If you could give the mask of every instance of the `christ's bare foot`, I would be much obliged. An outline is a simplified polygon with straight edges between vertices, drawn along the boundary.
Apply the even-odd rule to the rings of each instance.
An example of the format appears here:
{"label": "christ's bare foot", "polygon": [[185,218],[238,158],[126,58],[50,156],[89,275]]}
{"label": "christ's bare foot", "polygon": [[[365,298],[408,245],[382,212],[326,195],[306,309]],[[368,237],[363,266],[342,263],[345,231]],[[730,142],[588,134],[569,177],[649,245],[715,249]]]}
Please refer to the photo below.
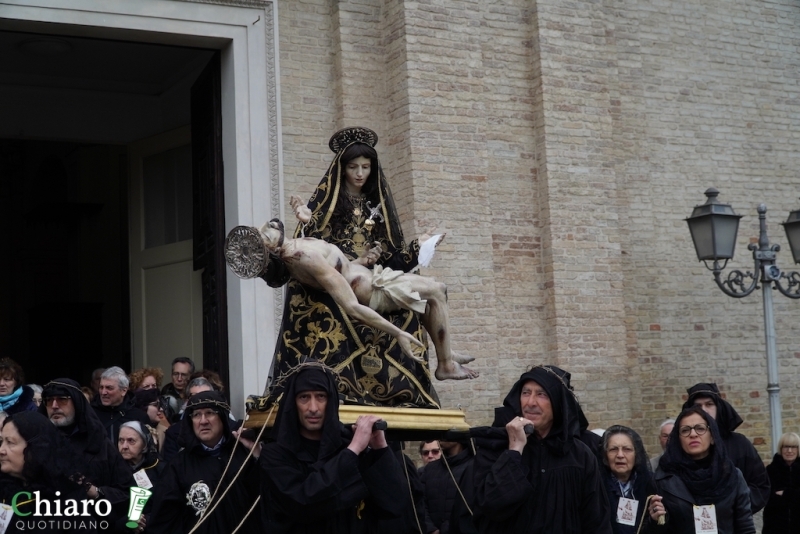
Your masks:
{"label": "christ's bare foot", "polygon": [[477,378],[480,374],[454,361],[449,362],[439,362],[434,376],[439,380],[448,380],[446,379],[459,380]]}
{"label": "christ's bare foot", "polygon": [[458,353],[453,351],[452,356],[453,361],[460,364],[466,364],[471,362],[475,360],[475,358],[470,356]]}

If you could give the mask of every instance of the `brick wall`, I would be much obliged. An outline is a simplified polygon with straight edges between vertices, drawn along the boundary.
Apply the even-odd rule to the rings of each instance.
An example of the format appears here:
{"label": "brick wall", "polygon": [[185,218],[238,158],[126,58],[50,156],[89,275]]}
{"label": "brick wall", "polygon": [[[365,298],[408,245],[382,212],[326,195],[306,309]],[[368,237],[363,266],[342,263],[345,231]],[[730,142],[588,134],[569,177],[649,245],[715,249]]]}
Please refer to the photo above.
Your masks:
{"label": "brick wall", "polygon": [[[717,187],[743,218],[734,266],[752,269],[746,244],[757,232],[756,204],[768,203],[771,238],[786,246],[780,222],[799,205],[800,113],[797,28],[800,8],[793,2],[630,1],[445,1],[310,0],[279,4],[282,117],[285,193],[310,194],[331,159],[326,140],[335,129],[358,123],[373,128],[382,136],[378,148],[409,239],[436,225],[449,231],[431,267],[422,271],[448,284],[454,349],[473,354],[483,377],[471,382],[438,382],[437,388],[446,408],[461,404],[474,424],[486,424],[514,380],[532,363],[554,363],[568,369],[593,427],[625,422],[640,430],[654,453],[659,421],[677,414],[688,386],[701,381],[716,381],[746,421],[741,430],[768,456],[769,427],[761,295],[738,300],[723,295],[695,256],[684,219],[709,186]],[[785,431],[798,429],[800,346],[791,338],[800,303],[775,295],[775,309]],[[783,269],[791,268],[788,247],[778,257]]]}

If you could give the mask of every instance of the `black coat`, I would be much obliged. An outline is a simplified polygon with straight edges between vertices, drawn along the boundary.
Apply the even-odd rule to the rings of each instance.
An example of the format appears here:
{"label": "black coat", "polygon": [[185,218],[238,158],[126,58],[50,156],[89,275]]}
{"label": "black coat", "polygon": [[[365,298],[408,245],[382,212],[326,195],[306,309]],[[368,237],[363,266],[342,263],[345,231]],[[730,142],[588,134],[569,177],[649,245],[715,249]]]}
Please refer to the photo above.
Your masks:
{"label": "black coat", "polygon": [[122,424],[129,421],[138,421],[144,425],[152,425],[149,417],[146,412],[134,406],[134,396],[129,391],[123,399],[122,403],[116,406],[106,406],[102,405],[99,395],[95,396],[91,403],[92,408],[105,429],[105,434],[111,442],[116,448],[119,435],[119,430]]}
{"label": "black coat", "polygon": [[523,453],[507,450],[479,449],[475,466],[475,480],[477,496],[476,522],[480,533],[522,534],[543,532],[565,534],[612,533],[608,519],[609,507],[595,454],[581,441],[575,439],[561,457],[555,455],[535,437],[530,437]]}
{"label": "black coat", "polygon": [[378,521],[376,529],[380,534],[420,534],[420,528],[425,534],[425,518],[426,514],[424,488],[419,476],[418,471],[411,459],[399,450],[392,449],[403,471],[404,491],[413,497],[413,507],[410,503],[401,517],[384,519]]}
{"label": "black coat", "polygon": [[319,443],[301,438],[302,449],[291,450],[277,443],[270,443],[263,448],[260,460],[262,471],[262,494],[264,498],[265,530],[271,534],[283,533],[334,534],[342,533],[379,532],[379,521],[401,517],[411,507],[407,483],[400,464],[390,448],[367,451],[358,456],[343,445],[340,450],[326,459],[318,460]]}
{"label": "black coat", "polygon": [[722,434],[723,441],[728,456],[734,464],[741,472],[749,488],[750,494],[751,512],[756,513],[765,507],[770,495],[770,481],[763,461],[753,445],[744,435],[731,431],[728,435]]}
{"label": "black coat", "polygon": [[643,475],[638,475],[633,482],[632,493],[628,498],[638,501],[638,507],[636,513],[636,525],[632,526],[623,524],[617,522],[617,512],[619,501],[622,496],[619,485],[609,469],[605,467],[604,471],[605,487],[609,502],[610,508],[610,521],[612,530],[614,534],[637,534],[637,530],[645,508],[647,497],[656,493],[656,487],[651,473],[647,473]]}
{"label": "black coat", "polygon": [[[443,454],[440,459],[426,465],[421,474],[421,479],[425,488],[425,502],[428,519],[427,533],[438,529],[441,534],[449,534],[451,517],[456,501],[462,499],[455,484],[462,488],[467,485],[464,476],[467,469],[474,459],[471,449],[467,448],[451,458],[446,458]],[[470,479],[469,484],[473,484]]]}
{"label": "black coat", "polygon": [[[771,484],[771,493],[763,515],[764,520],[762,534],[795,534],[800,532],[800,464],[796,461],[788,466],[780,454],[776,454],[771,464],[766,468]],[[777,495],[776,491],[783,491],[783,495]]]}
{"label": "black coat", "polygon": [[[192,443],[178,453],[169,463],[159,479],[151,499],[154,503],[146,532],[150,534],[173,534],[189,532],[198,521],[197,511],[187,499],[190,494],[205,502],[198,487],[207,488],[212,495],[219,484],[219,491],[210,506],[218,502],[223,491],[230,486],[228,492],[213,512],[206,512],[206,519],[196,532],[200,533],[216,534],[232,532],[243,518],[258,497],[259,486],[257,464],[251,457],[234,482],[234,477],[245,462],[249,450],[240,444],[234,449],[235,440],[228,438],[216,456],[205,450],[199,442]],[[257,505],[240,532],[261,532],[259,509]],[[233,457],[221,485],[222,474],[232,453]]]}
{"label": "black coat", "polygon": [[[694,505],[703,505],[712,503],[698,502],[689,491],[681,478],[672,473],[666,473],[659,468],[655,475],[655,480],[659,495],[663,497],[662,503],[667,513],[666,525],[660,526],[648,518],[645,522],[645,531],[650,533],[667,534],[689,534],[695,532]],[[733,469],[724,476],[737,478],[736,491],[728,494],[714,502],[719,534],[756,534],[750,507],[749,489],[739,469]],[[726,483],[720,481],[720,486]]]}

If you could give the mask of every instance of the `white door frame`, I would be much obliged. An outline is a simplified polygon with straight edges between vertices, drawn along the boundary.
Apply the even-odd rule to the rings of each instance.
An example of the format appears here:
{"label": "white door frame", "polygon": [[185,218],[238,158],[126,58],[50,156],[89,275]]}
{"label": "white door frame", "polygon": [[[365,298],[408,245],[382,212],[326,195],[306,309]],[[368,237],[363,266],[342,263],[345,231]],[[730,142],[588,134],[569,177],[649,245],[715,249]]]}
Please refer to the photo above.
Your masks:
{"label": "white door frame", "polygon": [[[273,0],[227,0],[197,2],[176,0],[0,0],[0,29],[103,38],[218,49],[221,53],[221,77],[226,231],[239,224],[258,226],[273,217],[282,217],[283,182],[282,177],[277,21],[277,6]],[[257,280],[241,281],[228,271],[227,277],[228,305],[230,396],[235,413],[243,416],[245,395],[262,393],[268,376],[280,320],[282,293]]]}

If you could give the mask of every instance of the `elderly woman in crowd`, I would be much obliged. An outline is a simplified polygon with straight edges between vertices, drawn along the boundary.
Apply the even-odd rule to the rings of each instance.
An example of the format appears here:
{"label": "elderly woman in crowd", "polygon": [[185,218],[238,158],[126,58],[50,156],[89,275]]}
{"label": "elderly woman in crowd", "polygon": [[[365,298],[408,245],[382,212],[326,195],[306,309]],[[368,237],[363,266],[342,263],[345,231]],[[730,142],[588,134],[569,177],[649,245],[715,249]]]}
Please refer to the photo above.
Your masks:
{"label": "elderly woman in crowd", "polygon": [[24,373],[20,365],[10,358],[2,358],[0,361],[0,411],[4,411],[10,415],[24,411],[36,411],[38,407],[34,401],[34,391],[28,386],[24,384]]}
{"label": "elderly woman in crowd", "polygon": [[611,510],[611,524],[614,534],[636,534],[640,524],[647,497],[655,493],[655,485],[648,458],[641,437],[629,427],[614,424],[606,430],[602,438],[602,458],[606,473],[605,480],[605,487]]}
{"label": "elderly woman in crowd", "polygon": [[[649,520],[647,526],[649,532],[664,532],[683,534],[695,532],[696,524],[708,531],[715,531],[719,534],[756,534],[751,511],[748,486],[741,473],[727,456],[716,422],[697,405],[683,410],[677,419],[655,476],[658,494],[654,495],[648,507]],[[666,518],[662,526],[657,522],[660,517]]]}
{"label": "elderly woman in crowd", "polygon": [[778,451],[775,455],[771,464],[766,468],[770,480],[771,488],[770,496],[764,511],[764,521],[762,534],[787,534],[800,532],[800,465],[797,461],[800,444],[800,436],[795,433],[786,433],[781,436],[778,445]]}
{"label": "elderly woman in crowd", "polygon": [[[153,491],[165,467],[165,463],[160,461],[155,442],[149,429],[136,420],[121,424],[118,442],[118,449],[122,457],[131,467],[134,473],[134,477],[138,486]],[[139,523],[141,530],[145,529],[152,505],[148,500]],[[124,527],[125,520],[118,521],[118,528]]]}

